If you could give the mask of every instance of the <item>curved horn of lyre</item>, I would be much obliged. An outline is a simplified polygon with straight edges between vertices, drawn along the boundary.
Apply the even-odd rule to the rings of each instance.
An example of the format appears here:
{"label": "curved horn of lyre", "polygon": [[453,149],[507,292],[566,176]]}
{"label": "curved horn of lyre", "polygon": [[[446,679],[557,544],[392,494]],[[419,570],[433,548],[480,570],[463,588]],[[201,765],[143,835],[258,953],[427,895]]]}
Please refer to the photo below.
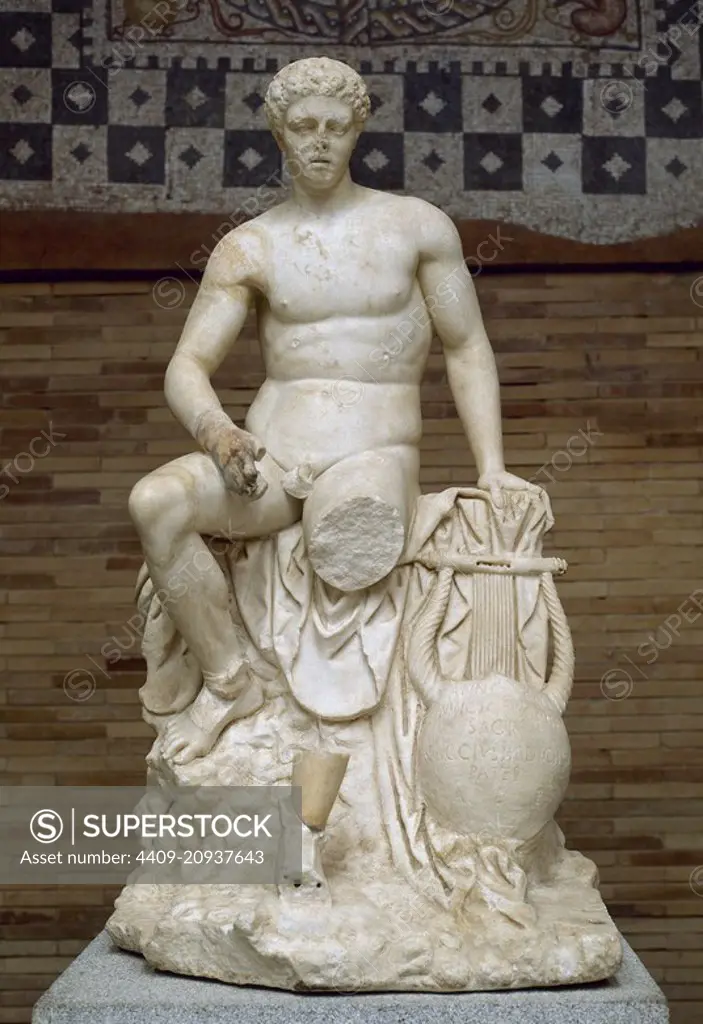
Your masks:
{"label": "curved horn of lyre", "polygon": [[442,682],[436,650],[436,637],[438,629],[445,613],[453,578],[453,571],[450,567],[441,570],[424,606],[415,622],[411,624],[407,646],[407,660],[410,679],[425,703],[430,706],[439,696],[442,688]]}
{"label": "curved horn of lyre", "polygon": [[573,643],[569,626],[551,573],[543,573],[542,578],[542,589],[549,616],[550,624],[553,631],[553,664],[549,679],[545,685],[544,692],[553,699],[562,714],[566,707],[572,690],[575,662]]}

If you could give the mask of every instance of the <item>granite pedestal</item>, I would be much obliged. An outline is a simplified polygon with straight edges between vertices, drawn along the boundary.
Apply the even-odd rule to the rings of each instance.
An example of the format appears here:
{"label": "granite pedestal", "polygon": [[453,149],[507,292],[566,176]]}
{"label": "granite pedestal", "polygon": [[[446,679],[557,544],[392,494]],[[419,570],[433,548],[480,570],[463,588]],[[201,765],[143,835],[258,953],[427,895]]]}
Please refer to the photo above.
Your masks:
{"label": "granite pedestal", "polygon": [[433,994],[296,994],[272,989],[235,987],[218,982],[183,977],[155,971],[138,955],[116,948],[105,931],[98,936],[40,999],[33,1012],[32,1024],[250,1024],[367,1024],[376,1020],[388,1024],[546,1024],[668,1024],[669,1018],[665,997],[630,947],[624,942],[624,963],[617,976],[610,981],[581,986],[501,992]]}

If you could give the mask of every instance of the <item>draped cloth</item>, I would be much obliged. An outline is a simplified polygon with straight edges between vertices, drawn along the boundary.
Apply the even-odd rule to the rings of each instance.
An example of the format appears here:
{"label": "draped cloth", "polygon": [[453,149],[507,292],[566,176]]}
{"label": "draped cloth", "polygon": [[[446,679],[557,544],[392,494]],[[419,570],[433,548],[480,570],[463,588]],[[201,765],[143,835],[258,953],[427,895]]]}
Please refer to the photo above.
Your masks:
{"label": "draped cloth", "polygon": [[[535,510],[532,523],[520,522],[513,532],[498,523],[485,492],[474,488],[452,488],[440,493],[418,497],[415,514],[400,563],[384,580],[363,591],[345,593],[324,583],[314,572],[306,556],[301,526],[297,524],[274,536],[244,544],[229,557],[237,612],[259,653],[279,666],[295,699],[313,715],[330,720],[345,720],[369,713],[379,706],[388,686],[403,627],[417,612],[433,573],[422,565],[423,558],[441,562],[444,557],[513,554],[541,555],[541,534],[549,524],[547,508]],[[439,639],[439,657],[443,675],[453,678],[467,678],[470,668],[472,604],[478,577],[468,574],[455,576],[455,588]],[[519,637],[532,623],[532,633],[545,623],[543,607],[538,611],[539,580],[535,578],[512,579],[516,601],[516,626]],[[528,643],[518,643],[518,678],[541,687],[544,677],[546,650],[535,659],[528,656]]]}
{"label": "draped cloth", "polygon": [[[417,877],[418,868],[432,865],[431,844],[414,780],[413,758],[415,741],[424,710],[406,669],[404,636],[422,609],[437,566],[452,560],[504,555],[541,556],[543,534],[553,523],[547,499],[527,492],[502,492],[508,504],[515,494],[516,508],[497,515],[485,491],[474,488],[454,488],[418,498],[405,549],[397,566],[384,580],[364,590],[346,593],[328,585],[315,574],[306,555],[300,523],[267,538],[232,545],[224,555],[232,598],[233,625],[245,638],[253,664],[267,663],[282,679],[294,702],[316,720],[332,726],[368,717],[372,741],[373,781],[392,861],[407,877]],[[473,631],[485,621],[486,580],[499,584],[512,613],[506,618],[514,635],[495,642],[514,650],[513,677],[540,690],[544,685],[547,661],[547,612],[538,574],[501,576],[457,570],[437,642],[437,657],[442,678],[471,679]],[[147,687],[158,682],[156,675],[193,672],[174,625],[167,636],[162,615],[154,617],[154,596],[143,638],[149,673]]]}
{"label": "draped cloth", "polygon": [[[421,611],[435,572],[422,563],[439,563],[450,558],[506,554],[541,556],[542,534],[552,525],[549,506],[534,499],[514,520],[496,516],[486,493],[474,488],[453,488],[419,498],[402,560],[386,579],[362,592],[342,593],[316,577],[305,555],[302,531],[296,525],[273,538],[247,543],[231,567],[239,614],[258,651],[280,666],[294,699],[314,716],[336,722],[371,715],[375,788],[392,862],[410,880],[417,882],[421,872],[437,898],[442,894],[437,863],[414,778],[414,747],[424,708],[410,681],[405,662],[404,634]],[[448,679],[470,678],[473,629],[482,616],[476,600],[485,600],[488,583],[507,587],[514,637],[496,637],[496,645],[515,649],[514,677],[541,690],[545,680],[547,657],[547,611],[540,592],[540,576],[494,576],[457,572],[437,643],[441,674]]]}

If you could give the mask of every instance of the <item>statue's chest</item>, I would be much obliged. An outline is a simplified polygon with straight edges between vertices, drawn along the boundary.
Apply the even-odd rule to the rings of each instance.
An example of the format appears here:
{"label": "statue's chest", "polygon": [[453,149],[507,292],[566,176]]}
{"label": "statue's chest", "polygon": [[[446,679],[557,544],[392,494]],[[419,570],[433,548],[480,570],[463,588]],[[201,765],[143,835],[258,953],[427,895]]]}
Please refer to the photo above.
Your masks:
{"label": "statue's chest", "polygon": [[414,259],[398,239],[359,234],[349,231],[342,233],[325,233],[306,228],[300,228],[276,240],[274,257],[269,275],[268,303],[274,315],[284,320],[307,321],[333,316],[383,315],[394,311],[406,301],[411,291],[415,274]]}

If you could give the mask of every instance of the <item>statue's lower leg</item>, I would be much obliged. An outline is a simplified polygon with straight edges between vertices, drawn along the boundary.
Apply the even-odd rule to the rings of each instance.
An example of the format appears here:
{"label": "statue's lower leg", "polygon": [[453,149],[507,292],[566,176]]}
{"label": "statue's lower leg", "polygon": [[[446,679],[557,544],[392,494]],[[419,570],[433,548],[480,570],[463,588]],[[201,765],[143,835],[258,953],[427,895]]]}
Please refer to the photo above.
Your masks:
{"label": "statue's lower leg", "polygon": [[189,533],[166,546],[163,537],[151,544],[144,538],[145,553],[150,573],[163,607],[201,666],[204,684],[194,702],[168,722],[162,734],[162,754],[178,763],[186,763],[209,752],[226,725],[257,710],[263,702],[262,687],[250,674],[244,650],[230,613],[227,584],[217,561],[197,533]]}

